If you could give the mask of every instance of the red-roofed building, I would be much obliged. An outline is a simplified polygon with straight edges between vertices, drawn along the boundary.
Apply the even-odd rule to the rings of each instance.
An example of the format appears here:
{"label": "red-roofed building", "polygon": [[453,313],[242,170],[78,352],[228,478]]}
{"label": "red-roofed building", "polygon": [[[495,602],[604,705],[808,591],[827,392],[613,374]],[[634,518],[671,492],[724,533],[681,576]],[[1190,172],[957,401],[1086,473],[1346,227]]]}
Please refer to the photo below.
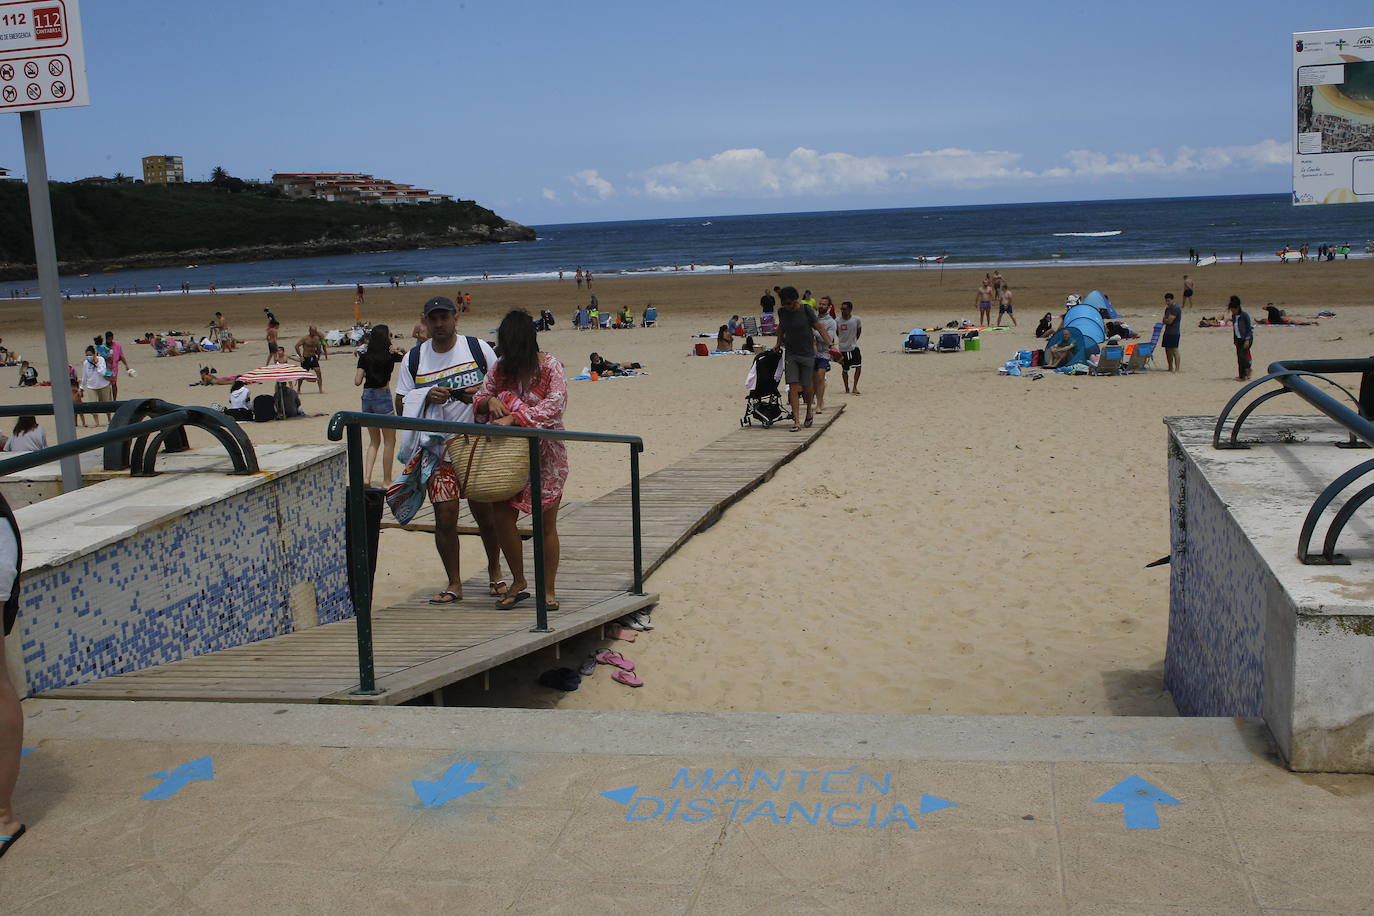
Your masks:
{"label": "red-roofed building", "polygon": [[407,184],[400,184],[361,173],[275,173],[271,181],[290,198],[308,198],[389,206],[440,202],[450,200],[450,195],[435,193],[427,189],[419,189]]}

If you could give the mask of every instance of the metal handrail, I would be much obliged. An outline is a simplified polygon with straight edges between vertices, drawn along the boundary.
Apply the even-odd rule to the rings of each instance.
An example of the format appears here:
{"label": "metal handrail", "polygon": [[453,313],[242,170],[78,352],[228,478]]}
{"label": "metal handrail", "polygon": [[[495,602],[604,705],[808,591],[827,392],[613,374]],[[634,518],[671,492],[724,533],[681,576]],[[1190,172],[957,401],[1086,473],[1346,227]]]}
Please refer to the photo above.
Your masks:
{"label": "metal handrail", "polygon": [[[175,405],[152,397],[132,400],[79,403],[73,405],[76,414],[111,413],[110,430],[124,428],[145,418],[179,412],[184,416],[181,424],[163,428],[150,445],[140,436],[102,438],[104,452],[103,465],[105,471],[117,471],[131,468],[131,453],[134,458],[130,476],[152,476],[157,453],[160,448],[167,452],[184,451],[189,448],[184,427],[191,426],[204,430],[223,445],[237,475],[246,475],[258,472],[259,466],[252,442],[233,418],[207,407]],[[53,403],[0,406],[0,417],[51,416],[56,412]],[[77,441],[90,442],[96,437],[88,436]],[[76,454],[88,450],[82,448],[65,454]]]}
{"label": "metal handrail", "polygon": [[109,443],[123,442],[185,425],[190,416],[186,411],[176,411],[125,426],[110,429],[84,437],[32,451],[15,453],[13,457],[0,460],[0,476],[25,470],[67,457],[103,447]]}
{"label": "metal handrail", "polygon": [[529,445],[536,620],[531,632],[550,632],[548,625],[543,550],[541,474],[539,442],[545,440],[622,444],[630,446],[634,595],[644,595],[642,554],[639,456],[645,449],[640,436],[454,422],[363,413],[354,411],[339,411],[330,418],[326,433],[331,442],[346,438],[348,477],[346,512],[351,595],[354,606],[359,662],[359,688],[351,692],[356,695],[377,695],[384,692],[376,687],[372,632],[372,586],[370,577],[365,510],[361,432],[363,428],[410,430],[448,435],[471,434],[499,438],[525,438]]}
{"label": "metal handrail", "polygon": [[[1270,363],[1267,375],[1244,386],[1228,402],[1218,417],[1213,434],[1213,447],[1220,449],[1249,447],[1239,440],[1240,429],[1246,419],[1264,402],[1285,393],[1295,394],[1350,432],[1350,441],[1335,444],[1345,447],[1374,446],[1374,424],[1368,416],[1374,409],[1374,358],[1352,359],[1281,360]],[[1321,516],[1341,492],[1374,469],[1373,459],[1344,472],[1324,488],[1308,510],[1299,533],[1296,557],[1304,564],[1347,564],[1349,559],[1335,552],[1336,544],[1345,526],[1358,508],[1374,496],[1374,487],[1367,487],[1343,505],[1329,525],[1321,554],[1312,554],[1308,548]],[[1221,442],[1222,431],[1231,412],[1251,391],[1267,381],[1277,381],[1283,388],[1269,391],[1255,399],[1235,420],[1229,442]],[[1329,377],[1343,373],[1360,373],[1363,377],[1359,397]],[[1314,385],[1313,378],[1326,382],[1350,398],[1355,407],[1348,406]]]}

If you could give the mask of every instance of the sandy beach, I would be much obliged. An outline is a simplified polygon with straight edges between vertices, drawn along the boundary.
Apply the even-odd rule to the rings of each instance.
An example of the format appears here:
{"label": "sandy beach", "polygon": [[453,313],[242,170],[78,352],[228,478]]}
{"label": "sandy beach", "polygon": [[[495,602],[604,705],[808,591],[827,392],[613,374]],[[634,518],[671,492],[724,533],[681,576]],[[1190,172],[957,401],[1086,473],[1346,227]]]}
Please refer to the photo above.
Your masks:
{"label": "sandy beach", "polygon": [[[811,449],[678,552],[649,582],[662,597],[651,632],[620,648],[636,661],[647,686],[632,691],[599,672],[574,693],[555,696],[532,681],[555,661],[549,652],[491,673],[491,690],[464,684],[451,697],[466,703],[606,709],[1173,715],[1161,682],[1168,604],[1168,567],[1144,568],[1169,551],[1163,416],[1216,413],[1238,386],[1229,329],[1198,329],[1198,317],[1223,313],[1228,295],[1240,295],[1256,320],[1270,300],[1297,317],[1328,308],[1338,314],[1315,327],[1257,328],[1256,375],[1275,358],[1368,356],[1374,321],[1369,302],[1374,260],[1322,264],[1237,264],[1009,270],[1020,327],[987,333],[980,352],[911,355],[900,350],[907,329],[976,317],[974,294],[982,271],[939,270],[599,278],[595,286],[603,308],[657,306],[659,327],[618,332],[576,332],[567,319],[586,295],[571,282],[472,284],[474,312],[460,317],[460,333],[488,336],[508,307],[551,308],[560,324],[540,340],[575,375],[593,349],[614,360],[644,362],[651,375],[633,380],[570,383],[568,428],[639,434],[647,444],[642,470],[652,472],[739,427],[747,357],[691,357],[692,334],[713,332],[733,314],[754,314],[763,288],[791,284],[854,303],[863,323],[863,396],[846,396],[834,371],[826,402],[846,405],[845,415]],[[139,374],[121,380],[121,397],[152,396],[188,404],[226,403],[228,388],[189,386],[204,363],[230,375],[265,363],[263,307],[276,312],[288,347],[313,323],[325,330],[352,324],[352,291],[80,299],[65,303],[69,352],[74,363],[94,334],[113,329]],[[1184,272],[1194,274],[1198,294],[1185,314],[1181,374],[1152,371],[1124,377],[999,378],[995,369],[1018,349],[1031,348],[1037,318],[1061,310],[1066,294],[1103,289],[1131,325],[1148,336],[1166,290],[1179,295]],[[303,399],[311,418],[246,427],[254,442],[321,442],[328,414],[359,405],[352,356],[342,351],[324,363],[324,395],[308,384]],[[382,538],[376,606],[440,586],[443,574],[428,535],[389,531]],[[203,331],[215,310],[223,311],[244,344],[237,352],[154,359],[150,347],[129,343],[146,330]],[[572,447],[568,498],[589,499],[627,482],[628,460],[621,448]],[[363,316],[408,336],[422,301],[446,287],[369,288]],[[47,379],[38,303],[3,301],[0,310],[5,345],[34,361]],[[14,388],[18,369],[0,369],[5,403],[29,403],[36,392]],[[465,569],[481,563],[480,543],[464,538]],[[593,642],[570,640],[559,664],[570,664]],[[1306,412],[1285,398],[1272,412]]]}

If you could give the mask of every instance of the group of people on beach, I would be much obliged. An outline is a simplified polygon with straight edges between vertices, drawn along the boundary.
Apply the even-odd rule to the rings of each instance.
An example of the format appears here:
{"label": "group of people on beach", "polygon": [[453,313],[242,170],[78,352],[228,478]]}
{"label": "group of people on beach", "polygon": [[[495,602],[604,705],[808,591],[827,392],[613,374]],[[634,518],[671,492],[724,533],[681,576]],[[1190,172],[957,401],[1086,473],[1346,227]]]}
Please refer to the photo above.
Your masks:
{"label": "group of people on beach", "polygon": [[981,327],[992,327],[991,309],[994,303],[998,305],[997,327],[1003,327],[1003,316],[1009,318],[1013,326],[1018,326],[1014,311],[1014,298],[1011,288],[998,269],[990,273],[986,273],[978,288],[975,299],[978,312],[977,324]]}

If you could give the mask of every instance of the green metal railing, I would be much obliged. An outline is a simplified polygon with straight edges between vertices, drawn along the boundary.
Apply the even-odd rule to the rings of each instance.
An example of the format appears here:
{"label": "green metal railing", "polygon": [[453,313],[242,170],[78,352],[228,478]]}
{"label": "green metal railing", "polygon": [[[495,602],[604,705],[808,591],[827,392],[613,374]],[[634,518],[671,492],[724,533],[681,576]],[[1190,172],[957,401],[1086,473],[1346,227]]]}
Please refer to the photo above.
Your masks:
{"label": "green metal railing", "polygon": [[329,421],[327,435],[334,442],[346,437],[348,469],[347,504],[350,582],[356,622],[359,664],[359,688],[352,693],[359,695],[377,695],[383,692],[376,687],[372,639],[372,585],[370,577],[363,474],[362,428],[420,431],[445,435],[472,434],[502,438],[525,438],[529,445],[536,620],[531,632],[548,632],[542,523],[543,519],[539,443],[545,440],[629,445],[632,507],[633,571],[633,594],[643,594],[639,454],[645,449],[639,436],[451,422],[343,411],[335,413]]}
{"label": "green metal railing", "polygon": [[[258,472],[258,464],[252,444],[233,419],[209,408],[175,405],[156,399],[131,400],[73,404],[76,414],[112,414],[109,429],[73,440],[0,460],[0,476],[97,449],[104,450],[104,470],[130,469],[132,476],[152,476],[155,472],[155,461],[159,450],[180,451],[188,448],[184,432],[187,426],[201,428],[216,438],[225,448],[234,467],[234,474],[244,475]],[[54,416],[54,405],[40,404],[0,406],[0,417]]]}

